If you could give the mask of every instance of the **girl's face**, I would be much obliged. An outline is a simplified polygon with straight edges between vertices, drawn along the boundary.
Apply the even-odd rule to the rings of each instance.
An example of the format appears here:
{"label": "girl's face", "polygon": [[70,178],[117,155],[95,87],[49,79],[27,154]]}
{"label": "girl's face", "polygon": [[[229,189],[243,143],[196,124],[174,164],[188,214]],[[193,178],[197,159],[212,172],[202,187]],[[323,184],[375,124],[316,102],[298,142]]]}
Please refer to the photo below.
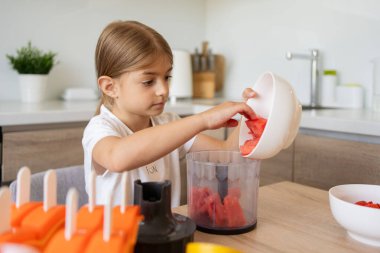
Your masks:
{"label": "girl's face", "polygon": [[170,63],[167,57],[159,57],[152,65],[144,69],[124,73],[119,78],[115,79],[117,87],[117,98],[115,98],[115,102],[117,113],[125,119],[135,116],[141,117],[147,117],[159,115],[163,112],[165,104],[168,98],[169,90],[169,80],[171,76],[172,65]]}

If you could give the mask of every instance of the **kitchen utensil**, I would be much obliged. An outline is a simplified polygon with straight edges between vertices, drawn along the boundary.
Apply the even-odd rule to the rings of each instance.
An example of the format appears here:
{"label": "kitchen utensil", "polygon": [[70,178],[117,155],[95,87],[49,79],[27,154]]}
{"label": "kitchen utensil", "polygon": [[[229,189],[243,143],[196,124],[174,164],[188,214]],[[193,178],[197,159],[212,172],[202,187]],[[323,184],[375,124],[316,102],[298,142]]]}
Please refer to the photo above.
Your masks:
{"label": "kitchen utensil", "polygon": [[188,98],[192,97],[192,66],[191,57],[190,53],[184,50],[173,50],[173,63],[172,78],[170,82],[170,90],[169,94],[171,99],[180,98]]}
{"label": "kitchen utensil", "polygon": [[361,201],[372,201],[375,203],[380,203],[380,185],[358,184],[347,184],[345,185],[340,185],[333,187],[329,190],[329,198],[330,208],[335,219],[342,227],[346,229],[349,236],[358,241],[373,246],[380,247],[380,209],[357,205],[356,202]]}
{"label": "kitchen utensil", "polygon": [[320,84],[318,97],[319,99],[319,104],[322,106],[328,106],[326,107],[334,106],[336,101],[336,88],[338,84],[337,77],[337,71],[335,70],[329,69],[323,71],[322,81]]}
{"label": "kitchen utensil", "polygon": [[[301,117],[302,107],[291,85],[285,80],[279,76],[271,72],[266,72],[259,77],[252,89],[257,93],[256,97],[248,100],[247,103],[255,112],[257,116],[267,119],[266,126],[259,141],[250,154],[243,156],[255,159],[266,159],[275,155],[283,149],[285,149],[291,145],[298,131]],[[252,139],[250,131],[245,123],[246,118],[242,116],[242,122],[240,127],[239,142],[240,147],[248,140]]]}
{"label": "kitchen utensil", "polygon": [[343,84],[345,85],[340,85],[336,87],[336,102],[335,106],[341,108],[362,108],[363,106],[363,102],[364,94],[362,86],[358,84]]}
{"label": "kitchen utensil", "polygon": [[187,191],[188,199],[188,215],[195,221],[198,230],[209,233],[220,234],[238,234],[250,231],[255,228],[257,219],[257,201],[259,181],[260,161],[245,158],[241,156],[240,152],[234,151],[200,151],[187,154],[187,171],[188,187]]}
{"label": "kitchen utensil", "polygon": [[372,91],[373,97],[372,109],[375,111],[380,111],[380,57],[378,57],[372,60],[373,66],[373,93]]}
{"label": "kitchen utensil", "polygon": [[171,209],[171,182],[167,180],[163,182],[147,182],[143,183],[139,180],[136,180],[134,184],[134,204],[141,206],[141,212],[144,216],[144,220],[140,225],[137,243],[135,249],[136,253],[146,252],[169,253],[184,253],[186,244],[193,241],[193,237],[196,227],[194,222],[187,217],[177,214],[172,214]]}

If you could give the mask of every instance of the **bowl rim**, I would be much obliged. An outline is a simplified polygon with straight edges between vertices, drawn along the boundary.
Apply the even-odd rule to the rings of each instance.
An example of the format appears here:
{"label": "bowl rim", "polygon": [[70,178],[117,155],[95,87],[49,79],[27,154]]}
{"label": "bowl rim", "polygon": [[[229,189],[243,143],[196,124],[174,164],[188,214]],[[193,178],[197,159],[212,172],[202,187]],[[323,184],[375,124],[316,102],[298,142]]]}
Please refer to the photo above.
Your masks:
{"label": "bowl rim", "polygon": [[380,191],[380,185],[368,184],[362,184],[359,183],[355,184],[343,184],[334,186],[330,188],[328,192],[329,194],[329,198],[332,199],[337,200],[337,201],[346,205],[351,206],[360,210],[367,210],[370,212],[375,212],[373,213],[380,212],[380,209],[367,207],[365,206],[358,205],[352,202],[342,199],[334,194],[334,191],[339,188],[352,186],[361,187],[361,186],[379,188],[379,193]]}
{"label": "bowl rim", "polygon": [[[270,108],[268,110],[267,124],[272,121],[272,119],[274,116],[274,106],[276,102],[276,98],[278,95],[277,89],[278,91],[277,82],[280,81],[284,82],[291,87],[291,91],[295,94],[294,89],[288,80],[285,79],[275,73],[271,71],[267,71],[262,73],[252,87],[254,88],[258,85],[262,85],[263,81],[262,80],[267,77],[270,78],[271,82],[272,89],[271,100],[269,104]],[[257,152],[263,144],[263,139],[265,138],[260,138],[256,146],[252,149],[250,153],[242,156],[246,158],[257,159],[265,159],[271,157],[291,145],[291,143],[285,147],[279,147],[271,152],[270,154],[264,155],[259,153],[259,158],[253,158]],[[301,119],[302,111],[302,107],[295,109],[299,109],[299,114],[300,114],[297,126],[297,130],[295,131],[297,134],[299,127]],[[242,139],[241,132],[239,134],[239,145],[243,145],[247,138]],[[261,137],[267,136],[269,130],[268,127],[265,127]],[[247,120],[247,117],[242,116],[241,124]],[[297,98],[295,96],[295,105],[300,104]],[[250,98],[246,103],[251,100]],[[245,125],[244,128],[248,128]]]}
{"label": "bowl rim", "polygon": [[[269,76],[271,80],[272,92],[271,96],[270,107],[268,111],[268,117],[266,118],[267,122],[269,122],[271,118],[273,110],[275,99],[274,99],[276,92],[276,87],[275,83],[276,81],[275,74],[271,71],[265,71],[265,72],[261,74],[254,84],[253,83],[252,88],[254,88],[258,85],[262,85],[264,77]],[[248,155],[243,155],[243,157],[248,158],[252,156],[255,151],[260,145],[261,142],[262,144],[261,138],[260,138],[256,145],[251,151]],[[268,131],[266,126],[263,132],[262,131],[262,136]],[[242,118],[244,122],[249,119],[245,118],[247,117],[242,116]],[[250,100],[255,98],[251,98],[246,101],[247,104],[249,100]],[[239,134],[239,140],[240,138],[240,132]]]}

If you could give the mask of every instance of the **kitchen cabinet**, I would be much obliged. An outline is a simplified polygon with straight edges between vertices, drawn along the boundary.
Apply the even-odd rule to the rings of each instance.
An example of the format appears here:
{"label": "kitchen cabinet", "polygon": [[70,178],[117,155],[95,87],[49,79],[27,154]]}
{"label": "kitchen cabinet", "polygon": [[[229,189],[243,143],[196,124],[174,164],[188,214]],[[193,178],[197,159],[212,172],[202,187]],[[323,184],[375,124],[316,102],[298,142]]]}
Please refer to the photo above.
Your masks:
{"label": "kitchen cabinet", "polygon": [[33,174],[45,170],[79,164],[83,164],[83,151],[81,141],[84,128],[87,122],[77,122],[75,123],[45,124],[38,125],[12,126],[2,127],[2,132],[1,145],[2,149],[1,166],[1,182],[9,182],[16,179],[18,170],[23,166],[28,166]]}
{"label": "kitchen cabinet", "polygon": [[260,175],[260,185],[262,186],[286,180],[327,190],[336,185],[353,183],[376,184],[380,184],[380,145],[356,141],[346,140],[328,137],[305,134],[301,132],[297,136],[293,144],[289,147],[270,159],[266,159],[262,161]]}
{"label": "kitchen cabinet", "polygon": [[[318,134],[301,128],[300,132],[295,141],[290,147],[282,151],[274,157],[262,161],[261,168],[260,185],[266,185],[286,180],[291,181],[324,189],[328,189],[334,185],[348,183],[361,183],[380,184],[380,144],[376,142],[378,136],[353,134],[354,138],[343,139],[334,136],[336,132],[319,130]],[[87,121],[78,121],[74,122],[15,125],[6,125],[1,127],[1,136],[0,140],[1,150],[0,154],[1,170],[1,182],[9,182],[15,179],[19,168],[26,165],[32,169],[32,173],[54,168],[83,164],[83,152],[81,142],[83,131]],[[225,139],[234,128],[222,128],[215,130],[210,130],[203,132],[219,139]],[[186,177],[182,177],[182,182],[186,187]],[[369,140],[375,143],[369,143],[361,140]],[[186,171],[182,169],[181,174],[185,175]]]}
{"label": "kitchen cabinet", "polygon": [[294,151],[295,147],[294,142],[292,145],[278,153],[278,154],[271,158],[267,159],[261,161],[260,180],[260,186],[271,184],[278,182],[285,181],[293,181],[293,175]]}
{"label": "kitchen cabinet", "polygon": [[299,183],[316,187],[323,189],[328,189],[333,186],[341,184],[357,183],[374,184],[380,184],[380,145],[355,141],[343,140],[332,138],[302,134],[298,134],[295,141],[294,156],[294,181]]}

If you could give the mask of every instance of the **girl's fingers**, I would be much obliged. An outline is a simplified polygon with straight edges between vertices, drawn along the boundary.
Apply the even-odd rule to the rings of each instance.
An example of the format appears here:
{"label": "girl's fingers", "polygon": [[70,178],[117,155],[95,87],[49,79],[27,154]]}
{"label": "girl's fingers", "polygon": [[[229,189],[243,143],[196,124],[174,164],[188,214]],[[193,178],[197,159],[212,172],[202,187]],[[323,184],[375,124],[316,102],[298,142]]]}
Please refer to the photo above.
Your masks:
{"label": "girl's fingers", "polygon": [[245,101],[246,100],[247,100],[251,98],[255,97],[256,93],[252,90],[254,89],[249,88],[245,88],[242,95]]}
{"label": "girl's fingers", "polygon": [[226,123],[226,127],[234,127],[238,126],[238,121],[234,119],[229,119]]}
{"label": "girl's fingers", "polygon": [[253,119],[257,118],[257,115],[256,114],[251,107],[250,107],[246,104],[244,102],[244,107],[242,111],[239,113],[248,119]]}

